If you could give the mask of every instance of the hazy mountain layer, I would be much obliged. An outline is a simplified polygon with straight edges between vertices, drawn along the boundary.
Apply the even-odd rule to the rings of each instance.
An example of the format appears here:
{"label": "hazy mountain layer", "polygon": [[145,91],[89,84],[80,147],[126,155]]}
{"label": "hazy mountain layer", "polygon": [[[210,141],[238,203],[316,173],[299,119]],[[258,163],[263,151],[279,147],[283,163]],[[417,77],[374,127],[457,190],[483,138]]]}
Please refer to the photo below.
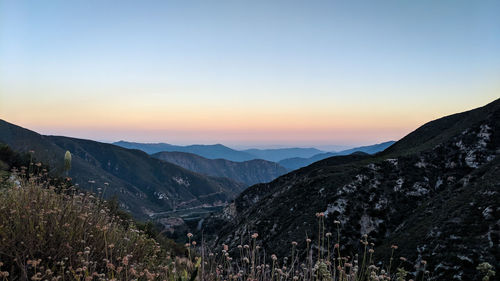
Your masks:
{"label": "hazy mountain layer", "polygon": [[255,159],[256,157],[248,153],[232,149],[221,144],[209,145],[198,145],[180,146],[163,143],[139,143],[120,141],[113,144],[126,148],[141,150],[149,154],[152,154],[164,151],[171,152],[183,152],[195,154],[210,159],[223,159],[240,162]]}
{"label": "hazy mountain layer", "polygon": [[202,174],[219,177],[226,177],[242,183],[248,186],[259,183],[263,183],[271,181],[287,172],[285,168],[274,162],[258,159],[241,162],[235,162],[223,159],[208,159],[195,154],[180,152],[160,152],[152,155],[152,157],[181,166],[186,169]]}
{"label": "hazy mountain layer", "polygon": [[169,152],[180,152],[191,153],[209,159],[224,159],[236,162],[241,162],[250,160],[259,159],[275,162],[280,162],[278,163],[289,170],[297,169],[308,165],[312,163],[332,156],[341,155],[347,155],[356,152],[364,152],[369,154],[373,154],[383,150],[395,142],[393,141],[386,142],[374,145],[358,147],[337,152],[327,152],[313,148],[289,148],[267,149],[259,149],[235,150],[221,144],[209,145],[198,145],[180,146],[163,143],[139,143],[123,141],[112,143],[125,148],[134,149],[138,149],[150,154],[152,154],[164,151]]}
{"label": "hazy mountain layer", "polygon": [[367,146],[358,147],[338,152],[329,152],[316,154],[311,157],[307,158],[297,157],[280,160],[278,163],[289,170],[295,170],[309,165],[315,162],[334,156],[348,155],[356,152],[360,152],[370,154],[374,154],[384,150],[396,142],[393,141],[389,141],[383,143]]}
{"label": "hazy mountain layer", "polygon": [[252,155],[257,158],[266,160],[276,162],[292,157],[303,157],[307,158],[320,153],[324,153],[324,151],[319,150],[315,148],[280,148],[278,149],[248,149],[243,151]]}

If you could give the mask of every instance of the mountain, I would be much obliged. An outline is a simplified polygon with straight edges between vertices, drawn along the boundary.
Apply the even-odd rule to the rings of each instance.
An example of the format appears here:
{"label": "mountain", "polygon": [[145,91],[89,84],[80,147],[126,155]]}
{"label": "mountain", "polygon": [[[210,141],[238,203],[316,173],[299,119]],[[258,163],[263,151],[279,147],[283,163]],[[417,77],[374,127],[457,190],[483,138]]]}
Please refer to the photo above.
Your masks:
{"label": "mountain", "polygon": [[241,151],[232,149],[221,144],[209,145],[198,145],[180,146],[163,143],[140,143],[123,141],[119,141],[112,144],[125,148],[141,150],[149,154],[161,152],[182,152],[194,154],[209,159],[224,159],[235,162],[242,162],[257,159],[261,159],[278,163],[289,170],[297,169],[308,165],[314,162],[336,155],[346,155],[358,151],[364,152],[372,154],[383,150],[395,142],[391,141],[379,144],[354,148],[338,152],[326,152],[313,148],[291,148],[269,149],[249,149]]}
{"label": "mountain", "polygon": [[163,143],[138,143],[133,142],[119,141],[112,144],[130,149],[136,149],[141,150],[149,154],[152,154],[164,151],[171,152],[183,152],[195,154],[210,159],[227,159],[227,160],[240,162],[255,159],[255,156],[248,154],[248,153],[232,149],[221,144],[207,145],[198,145],[180,146]]}
{"label": "mountain", "polygon": [[278,163],[289,170],[295,170],[309,165],[313,163],[333,156],[348,155],[357,152],[361,152],[369,154],[374,154],[384,150],[388,147],[395,143],[394,141],[389,141],[378,144],[358,147],[337,152],[332,152],[322,153],[316,154],[311,157],[307,158],[299,157],[295,157],[281,160]]}
{"label": "mountain", "polygon": [[369,154],[374,154],[384,150],[389,147],[395,143],[395,141],[389,141],[381,143],[372,145],[357,147],[350,149],[344,150],[337,153],[337,155],[348,155],[357,152],[363,152]]}
{"label": "mountain", "polygon": [[287,169],[292,171],[309,165],[313,163],[330,157],[337,156],[339,155],[335,152],[327,152],[325,153],[320,153],[308,158],[295,157],[282,160],[278,162],[281,165]]}
{"label": "mountain", "polygon": [[164,143],[141,143],[122,141],[112,143],[125,148],[134,149],[138,149],[150,154],[166,151],[167,152],[182,152],[194,154],[209,159],[224,159],[236,162],[248,161],[255,159],[260,159],[275,162],[292,157],[310,157],[316,154],[323,153],[323,151],[313,148],[291,148],[269,149],[259,149],[235,150],[221,144],[207,145],[195,145],[181,146]]}
{"label": "mountain", "polygon": [[105,197],[118,196],[122,207],[139,218],[144,218],[154,213],[163,211],[203,205],[219,205],[235,197],[245,187],[241,184],[226,178],[209,177],[189,171],[179,166],[156,159],[141,151],[126,149],[115,145],[80,139],[57,136],[45,136],[4,121],[0,119],[0,143],[6,144],[18,152],[27,152],[33,150],[35,159],[55,168],[50,172],[55,175],[63,175],[63,159],[66,149],[72,153],[72,166],[69,176],[82,188],[95,191],[99,189],[104,192]]}
{"label": "mountain", "polygon": [[252,155],[258,159],[262,159],[275,162],[281,161],[281,160],[293,157],[299,157],[308,158],[312,156],[317,154],[324,153],[324,151],[319,150],[315,148],[280,148],[278,149],[249,149],[242,151]]}
{"label": "mountain", "polygon": [[160,152],[152,155],[152,157],[175,164],[189,170],[202,174],[218,177],[226,177],[245,184],[247,186],[271,181],[287,172],[285,168],[274,162],[257,159],[241,162],[235,162],[223,159],[208,159],[194,154],[182,152]]}
{"label": "mountain", "polygon": [[149,154],[153,154],[162,151],[170,151],[178,146],[173,145],[165,143],[143,143],[129,142],[121,140],[122,141],[115,142],[111,144],[113,144],[124,148],[131,149],[136,149],[141,150]]}
{"label": "mountain", "polygon": [[400,246],[394,255],[405,257],[418,264],[423,260],[427,260],[427,268],[432,274],[428,280],[480,280],[476,268],[480,262],[489,262],[499,271],[500,245],[500,98],[483,107],[442,118],[425,124],[384,151],[375,155],[352,155],[331,157],[280,177],[270,183],[255,185],[247,189],[219,214],[205,222],[205,234],[209,230],[216,230],[216,245],[227,244],[231,248],[235,247],[251,233],[258,232],[264,247],[283,257],[290,249],[285,241],[299,241],[299,248],[304,249],[305,234],[315,243],[317,235],[316,213],[324,212],[326,232],[337,233],[335,221],[340,221],[341,251],[352,256],[362,247],[359,242],[360,236],[367,233],[369,242],[374,243],[376,257],[387,259],[391,254],[391,244]]}

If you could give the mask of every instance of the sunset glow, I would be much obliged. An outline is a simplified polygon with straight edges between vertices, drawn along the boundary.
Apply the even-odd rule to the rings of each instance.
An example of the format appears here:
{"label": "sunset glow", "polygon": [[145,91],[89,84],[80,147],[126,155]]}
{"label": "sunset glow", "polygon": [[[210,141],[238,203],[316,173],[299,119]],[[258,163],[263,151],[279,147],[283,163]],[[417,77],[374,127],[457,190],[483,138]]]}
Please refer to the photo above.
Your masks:
{"label": "sunset glow", "polygon": [[483,105],[500,97],[500,21],[497,14],[500,9],[499,1],[382,1],[369,1],[355,4],[349,1],[201,1],[189,6],[183,1],[148,1],[147,5],[130,1],[77,1],[78,5],[64,1],[0,1],[0,118],[45,134],[56,134],[107,141],[123,140],[180,144],[203,143],[222,143],[233,146],[265,146],[276,145],[299,146],[360,145],[398,139],[430,120]]}

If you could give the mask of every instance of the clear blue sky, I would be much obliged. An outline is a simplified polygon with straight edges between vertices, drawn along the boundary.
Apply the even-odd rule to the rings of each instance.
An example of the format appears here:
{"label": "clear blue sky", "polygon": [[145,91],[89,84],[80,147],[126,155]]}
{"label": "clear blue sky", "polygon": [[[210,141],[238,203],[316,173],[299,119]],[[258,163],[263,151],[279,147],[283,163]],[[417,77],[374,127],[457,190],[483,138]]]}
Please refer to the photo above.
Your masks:
{"label": "clear blue sky", "polygon": [[430,119],[483,105],[500,96],[500,1],[236,1],[0,1],[0,118],[46,133],[110,140],[164,141],[174,143],[224,143],[234,145],[306,145],[363,144],[399,138]]}

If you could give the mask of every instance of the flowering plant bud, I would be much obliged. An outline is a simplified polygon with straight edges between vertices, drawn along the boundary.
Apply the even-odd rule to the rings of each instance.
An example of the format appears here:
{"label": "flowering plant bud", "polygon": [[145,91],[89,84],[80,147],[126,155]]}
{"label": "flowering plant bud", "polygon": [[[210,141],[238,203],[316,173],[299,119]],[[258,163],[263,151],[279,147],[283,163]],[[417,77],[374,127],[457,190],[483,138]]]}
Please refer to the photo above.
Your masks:
{"label": "flowering plant bud", "polygon": [[64,158],[64,169],[66,173],[67,174],[68,174],[71,168],[71,163],[72,157],[70,151],[66,151]]}

